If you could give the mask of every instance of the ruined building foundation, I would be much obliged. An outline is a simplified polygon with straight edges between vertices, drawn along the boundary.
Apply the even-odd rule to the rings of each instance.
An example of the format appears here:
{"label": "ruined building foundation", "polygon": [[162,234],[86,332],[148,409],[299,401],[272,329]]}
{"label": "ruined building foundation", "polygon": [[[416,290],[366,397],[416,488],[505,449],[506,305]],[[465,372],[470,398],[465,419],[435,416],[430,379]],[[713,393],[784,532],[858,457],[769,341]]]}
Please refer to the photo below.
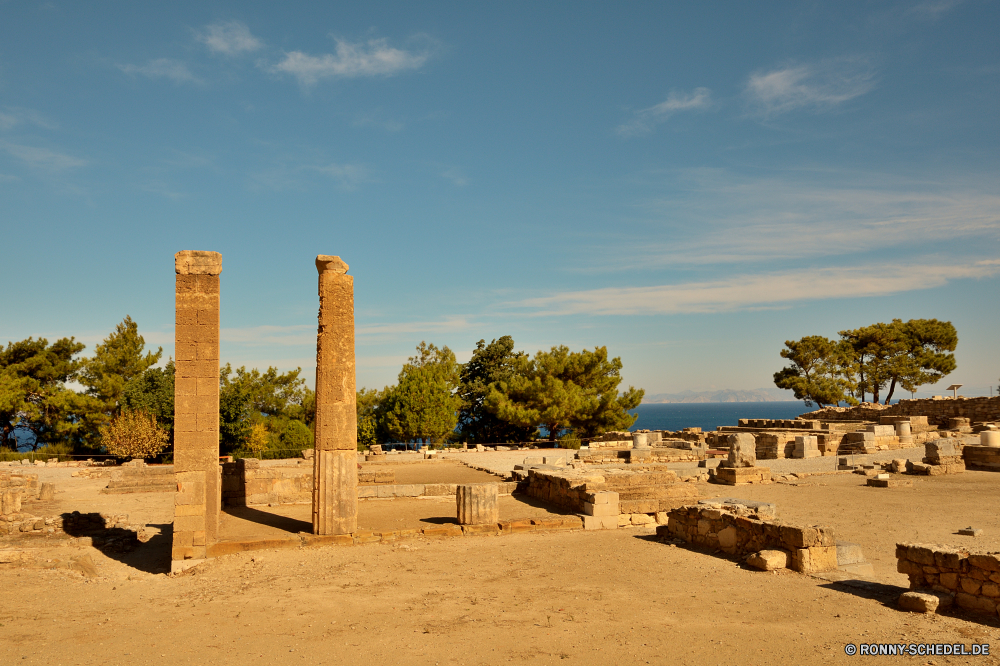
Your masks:
{"label": "ruined building foundation", "polygon": [[177,485],[172,548],[173,570],[181,569],[206,557],[208,546],[217,540],[221,499],[219,456],[219,321],[221,253],[201,251],[182,251],[175,255],[176,288],[174,461]]}
{"label": "ruined building foundation", "polygon": [[315,443],[312,514],[314,535],[348,534],[357,530],[357,435],[353,277],[346,275],[349,266],[337,256],[318,255],[316,259],[320,306],[317,345]]}

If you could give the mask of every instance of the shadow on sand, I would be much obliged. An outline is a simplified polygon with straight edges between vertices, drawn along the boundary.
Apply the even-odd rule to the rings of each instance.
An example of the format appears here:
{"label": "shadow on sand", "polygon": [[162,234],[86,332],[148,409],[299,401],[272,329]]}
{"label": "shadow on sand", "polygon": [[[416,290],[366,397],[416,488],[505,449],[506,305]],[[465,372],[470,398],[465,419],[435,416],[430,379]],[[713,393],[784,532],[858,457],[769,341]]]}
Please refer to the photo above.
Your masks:
{"label": "shadow on sand", "polygon": [[89,537],[94,548],[106,556],[138,570],[152,574],[170,572],[171,549],[173,524],[148,525],[143,529],[144,534],[157,530],[147,541],[142,541],[136,532],[122,527],[106,527],[104,519],[99,513],[80,514],[75,512],[62,514],[64,532],[71,537]]}
{"label": "shadow on sand", "polygon": [[269,512],[247,506],[225,506],[222,511],[230,516],[290,533],[294,535],[303,532],[312,533],[312,524],[306,521]]}

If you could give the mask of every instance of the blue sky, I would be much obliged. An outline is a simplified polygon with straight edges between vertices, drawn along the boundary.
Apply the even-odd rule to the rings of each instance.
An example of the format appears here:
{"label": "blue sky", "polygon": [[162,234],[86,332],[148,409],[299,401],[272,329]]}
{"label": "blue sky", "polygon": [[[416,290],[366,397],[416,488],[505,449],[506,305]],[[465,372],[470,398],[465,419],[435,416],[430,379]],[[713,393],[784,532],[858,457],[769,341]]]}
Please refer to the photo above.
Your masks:
{"label": "blue sky", "polygon": [[999,4],[985,1],[701,3],[132,3],[0,2],[0,212],[5,252],[0,267],[0,340],[74,335],[92,347],[129,313],[150,343],[173,348],[173,253],[184,248],[222,252],[222,356],[237,365],[303,367],[311,382],[315,356],[316,254],[340,254],[355,275],[359,386],[385,386],[421,340],[449,346],[465,361],[477,341],[509,334],[528,352],[563,343],[575,349],[604,345],[623,360],[625,380],[652,393],[770,386],[784,340],[901,318],[950,319],[959,330],[958,370],[947,379],[983,392],[1000,377],[998,290],[1000,285]]}

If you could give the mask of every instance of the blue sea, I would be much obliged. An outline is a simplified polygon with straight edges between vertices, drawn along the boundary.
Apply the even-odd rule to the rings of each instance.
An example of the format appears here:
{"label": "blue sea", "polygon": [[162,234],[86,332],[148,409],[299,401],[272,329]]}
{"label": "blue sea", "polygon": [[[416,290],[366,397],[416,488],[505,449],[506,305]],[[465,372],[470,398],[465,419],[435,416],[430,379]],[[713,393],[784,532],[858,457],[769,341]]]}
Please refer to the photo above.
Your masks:
{"label": "blue sea", "polygon": [[700,427],[705,431],[715,430],[717,426],[737,426],[739,418],[776,419],[792,419],[815,408],[807,408],[801,400],[791,402],[746,402],[642,404],[629,412],[639,416],[631,429],[667,430],[676,431],[686,427]]}

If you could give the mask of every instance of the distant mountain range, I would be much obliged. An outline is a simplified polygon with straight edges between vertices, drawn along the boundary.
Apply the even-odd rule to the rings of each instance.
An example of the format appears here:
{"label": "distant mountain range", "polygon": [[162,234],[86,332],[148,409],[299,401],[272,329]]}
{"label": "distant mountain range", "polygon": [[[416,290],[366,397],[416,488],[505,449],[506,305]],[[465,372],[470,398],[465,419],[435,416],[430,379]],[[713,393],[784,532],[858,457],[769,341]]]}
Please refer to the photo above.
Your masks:
{"label": "distant mountain range", "polygon": [[643,404],[682,403],[744,402],[770,402],[791,401],[795,400],[792,392],[776,388],[762,388],[749,390],[738,390],[726,389],[700,392],[686,391],[679,393],[667,393],[648,395],[643,398]]}

